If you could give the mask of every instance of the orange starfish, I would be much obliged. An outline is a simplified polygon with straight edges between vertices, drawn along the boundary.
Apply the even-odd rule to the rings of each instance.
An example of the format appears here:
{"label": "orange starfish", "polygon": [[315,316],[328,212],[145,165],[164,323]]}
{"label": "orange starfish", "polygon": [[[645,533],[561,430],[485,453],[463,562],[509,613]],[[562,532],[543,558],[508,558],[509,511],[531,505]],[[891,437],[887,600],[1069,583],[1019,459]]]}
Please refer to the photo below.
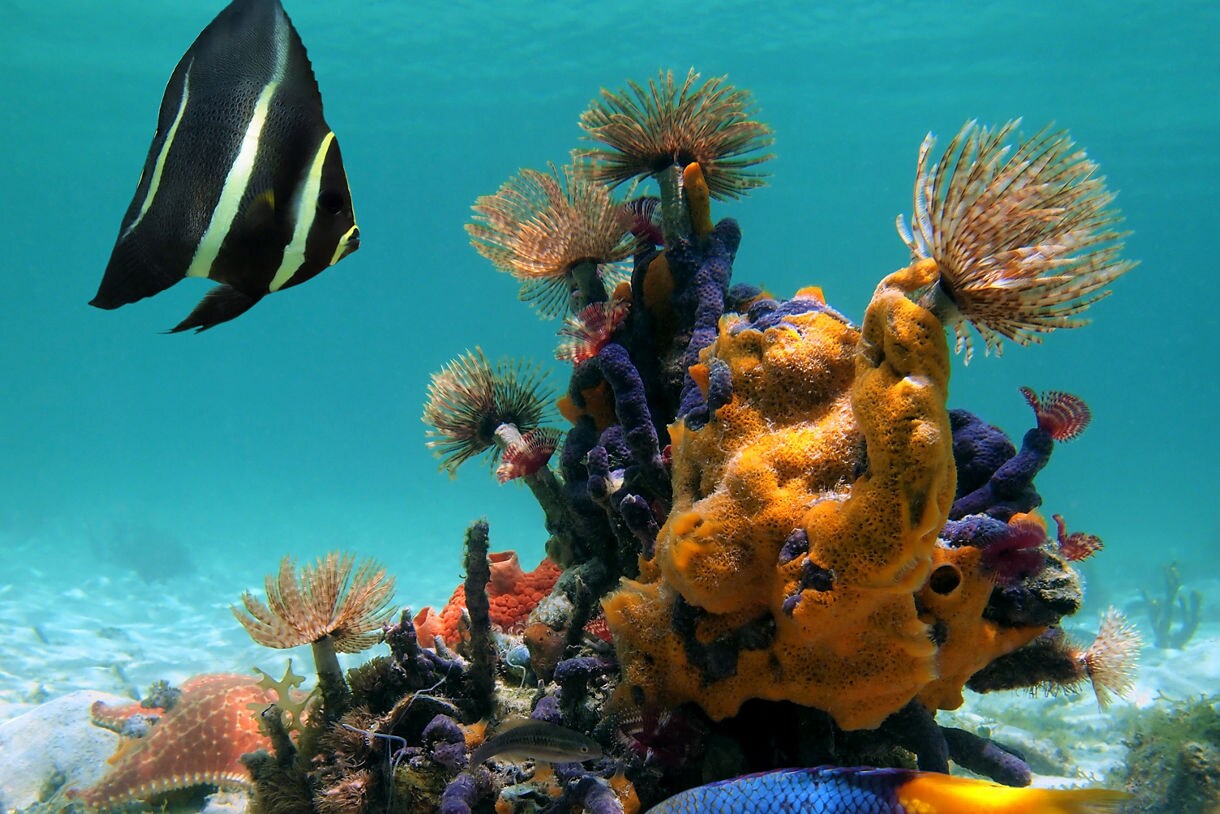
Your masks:
{"label": "orange starfish", "polygon": [[240,760],[242,754],[270,747],[270,740],[260,732],[256,716],[248,705],[270,704],[276,700],[274,693],[261,688],[254,677],[234,674],[208,674],[194,677],[183,684],[181,698],[151,729],[148,735],[121,744],[111,771],[92,788],[69,791],[70,796],[96,808],[108,808],[178,789],[207,784],[229,789],[244,789],[251,787],[251,776]]}

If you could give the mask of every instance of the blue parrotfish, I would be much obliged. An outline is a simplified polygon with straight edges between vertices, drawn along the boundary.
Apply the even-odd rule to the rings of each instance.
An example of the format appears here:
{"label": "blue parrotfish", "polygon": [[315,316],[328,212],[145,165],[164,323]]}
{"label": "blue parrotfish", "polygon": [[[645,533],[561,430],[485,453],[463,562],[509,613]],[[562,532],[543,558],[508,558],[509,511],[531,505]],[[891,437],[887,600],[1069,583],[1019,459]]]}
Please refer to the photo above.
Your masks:
{"label": "blue parrotfish", "polygon": [[649,810],[649,814],[909,814],[1098,814],[1117,811],[1118,804],[1130,796],[1123,792],[1100,789],[1041,789],[1008,787],[985,781],[930,772],[899,769],[825,767],[779,770],[743,776],[686,790],[669,798]]}

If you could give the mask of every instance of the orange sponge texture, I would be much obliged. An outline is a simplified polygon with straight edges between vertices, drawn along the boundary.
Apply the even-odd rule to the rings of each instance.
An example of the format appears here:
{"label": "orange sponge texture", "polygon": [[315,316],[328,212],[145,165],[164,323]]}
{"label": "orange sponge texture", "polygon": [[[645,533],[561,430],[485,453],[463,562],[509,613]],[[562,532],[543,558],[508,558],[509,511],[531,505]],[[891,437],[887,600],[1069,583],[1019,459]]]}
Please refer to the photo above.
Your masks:
{"label": "orange sponge texture", "polygon": [[[536,605],[551,592],[561,572],[560,567],[551,559],[543,559],[533,571],[524,572],[514,551],[489,553],[490,579],[487,588],[490,621],[505,632],[520,633],[524,628],[529,615]],[[435,637],[440,636],[449,645],[468,637],[468,632],[464,630],[462,613],[466,608],[464,585],[458,585],[444,608],[439,613],[427,606],[416,615],[414,624],[419,642],[426,647],[433,646]]]}
{"label": "orange sponge texture", "polygon": [[[956,476],[946,401],[950,366],[944,328],[911,297],[936,279],[933,261],[922,261],[889,276],[878,286],[859,330],[828,309],[811,310],[763,330],[741,326],[741,316],[728,315],[700,363],[723,362],[731,370],[732,398],[701,428],[672,425],[674,504],[650,560],[642,562],[639,580],[626,582],[603,602],[631,695],[664,706],[694,701],[716,720],[733,715],[750,698],[785,700],[825,710],[845,729],[871,728],[927,690],[926,703],[955,706],[969,672],[1029,639],[1032,630],[1013,635],[987,628],[981,617],[992,582],[974,563],[956,562],[931,591],[928,578],[941,563],[965,556],[936,542],[953,500]],[[676,612],[693,619],[693,632],[674,622]],[[954,663],[951,677],[943,679],[946,655]],[[954,649],[943,654],[945,628]],[[799,552],[784,544],[796,534]]]}

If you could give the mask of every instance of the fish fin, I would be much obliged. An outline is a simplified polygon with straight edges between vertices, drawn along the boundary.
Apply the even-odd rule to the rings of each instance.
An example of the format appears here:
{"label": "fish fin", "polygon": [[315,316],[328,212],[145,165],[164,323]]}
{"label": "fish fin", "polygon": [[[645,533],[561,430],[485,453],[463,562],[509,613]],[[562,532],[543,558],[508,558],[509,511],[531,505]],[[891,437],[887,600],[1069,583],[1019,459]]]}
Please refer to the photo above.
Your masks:
{"label": "fish fin", "polygon": [[169,270],[153,256],[155,252],[146,251],[146,244],[133,234],[119,238],[115,246],[96,295],[88,304],[102,309],[111,310],[156,294],[170,287],[182,279],[183,275]]}
{"label": "fish fin", "polygon": [[497,726],[492,734],[494,736],[507,732],[529,723],[537,722],[527,716],[514,716],[504,720]]}
{"label": "fish fin", "polygon": [[1061,808],[1055,809],[1044,809],[1048,811],[1061,811],[1065,814],[1108,814],[1112,812],[1119,812],[1121,804],[1133,796],[1125,792],[1102,789],[1076,789],[1060,791],[1059,799],[1052,801]]}
{"label": "fish fin", "polygon": [[1000,814],[1024,814],[1031,811],[1040,814],[1104,814],[1118,811],[1121,803],[1131,797],[1126,792],[1104,789],[1057,789],[1004,786],[990,782],[929,772],[915,772],[899,783],[896,796],[899,803],[908,807],[904,810],[954,811],[991,811]]}
{"label": "fish fin", "polygon": [[218,285],[208,292],[185,319],[166,333],[176,333],[192,329],[197,333],[239,316],[253,306],[261,298],[247,294],[227,285]]}
{"label": "fish fin", "polygon": [[276,204],[276,198],[274,189],[269,188],[254,197],[247,208],[244,217],[252,230],[259,231],[272,228],[275,222]]}
{"label": "fish fin", "polygon": [[1010,808],[996,809],[1017,812],[1040,812],[1040,814],[1117,814],[1123,802],[1130,799],[1131,795],[1125,792],[1105,789],[1026,789],[1013,789],[1025,793],[1018,802],[1014,800]]}

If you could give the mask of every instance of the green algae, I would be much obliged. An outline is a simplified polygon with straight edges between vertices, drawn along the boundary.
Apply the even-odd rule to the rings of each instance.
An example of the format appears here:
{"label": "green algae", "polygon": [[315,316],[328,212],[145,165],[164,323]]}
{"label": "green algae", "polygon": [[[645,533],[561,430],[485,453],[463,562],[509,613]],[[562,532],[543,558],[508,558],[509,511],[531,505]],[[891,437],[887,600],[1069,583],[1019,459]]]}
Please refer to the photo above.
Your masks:
{"label": "green algae", "polygon": [[1121,785],[1135,797],[1120,810],[1125,814],[1182,814],[1187,811],[1208,814],[1220,811],[1220,695],[1194,697],[1179,701],[1162,696],[1154,706],[1133,715],[1125,741],[1128,751],[1125,765],[1116,769],[1109,779],[1113,785]]}

